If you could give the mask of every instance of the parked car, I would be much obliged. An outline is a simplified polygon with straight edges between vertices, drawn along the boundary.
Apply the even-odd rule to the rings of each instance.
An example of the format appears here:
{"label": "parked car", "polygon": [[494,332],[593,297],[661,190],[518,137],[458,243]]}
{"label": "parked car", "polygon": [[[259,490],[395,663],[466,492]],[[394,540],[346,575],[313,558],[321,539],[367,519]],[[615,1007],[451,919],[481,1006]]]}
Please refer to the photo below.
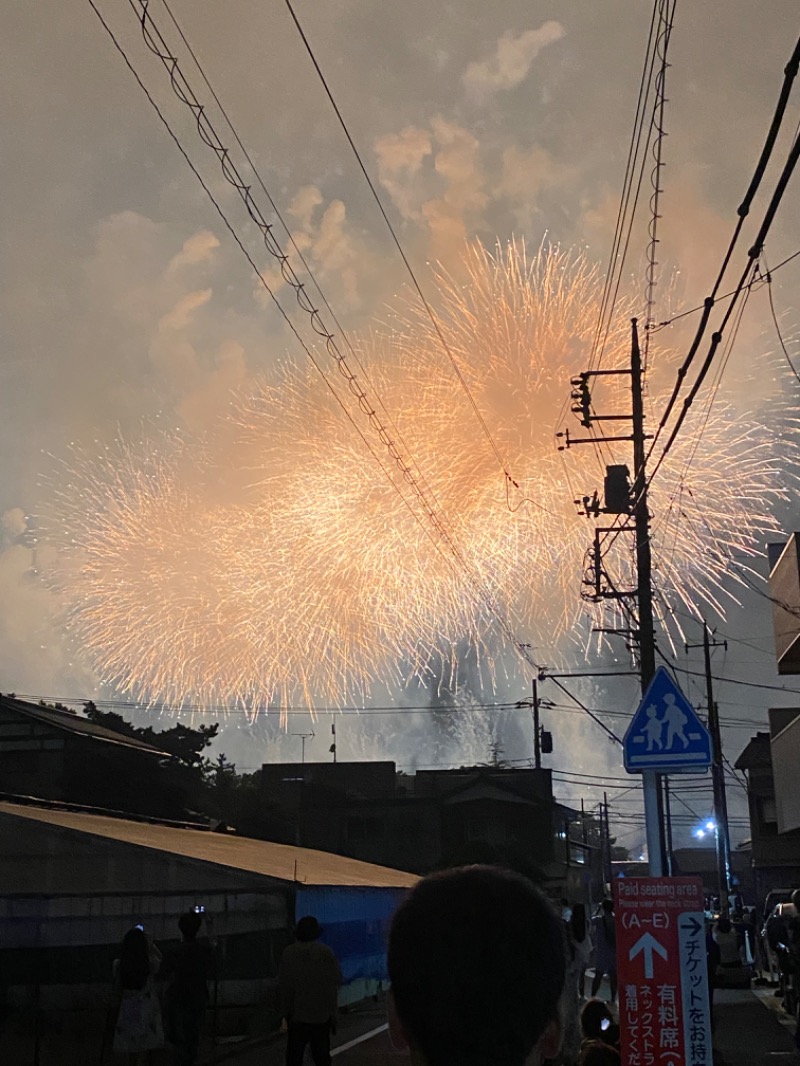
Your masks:
{"label": "parked car", "polygon": [[788,901],[781,901],[774,906],[766,919],[762,933],[764,947],[771,970],[777,973],[779,969],[779,944],[786,944],[788,940],[786,922],[787,917],[794,917],[797,913],[793,904]]}
{"label": "parked car", "polygon": [[762,913],[765,921],[769,918],[778,904],[787,903],[791,902],[792,888],[781,888],[770,891],[766,896]]}

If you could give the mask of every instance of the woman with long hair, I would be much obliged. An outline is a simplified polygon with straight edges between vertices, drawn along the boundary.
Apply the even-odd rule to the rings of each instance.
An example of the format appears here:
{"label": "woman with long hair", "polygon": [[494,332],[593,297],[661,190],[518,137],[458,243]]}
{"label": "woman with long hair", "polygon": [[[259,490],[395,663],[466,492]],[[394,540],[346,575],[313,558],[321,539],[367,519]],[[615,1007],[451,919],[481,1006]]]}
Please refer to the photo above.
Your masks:
{"label": "woman with long hair", "polygon": [[113,1040],[114,1052],[128,1053],[130,1066],[134,1066],[141,1061],[141,1055],[145,1054],[145,1063],[151,1059],[150,1052],[164,1045],[161,1009],[154,981],[161,959],[161,954],[145,933],[142,927],[137,925],[126,933],[121,944],[119,957],[114,960],[113,975],[119,1002]]}

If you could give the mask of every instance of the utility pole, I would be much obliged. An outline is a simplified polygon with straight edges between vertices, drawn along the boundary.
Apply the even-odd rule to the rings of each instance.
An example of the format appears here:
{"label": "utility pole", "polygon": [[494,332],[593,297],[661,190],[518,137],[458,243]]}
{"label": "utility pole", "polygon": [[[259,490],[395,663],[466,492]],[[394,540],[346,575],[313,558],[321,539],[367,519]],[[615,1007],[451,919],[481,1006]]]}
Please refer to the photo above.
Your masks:
{"label": "utility pole", "polygon": [[[637,321],[634,317],[632,325],[631,369],[632,422],[634,474],[633,491],[637,573],[638,624],[641,688],[643,696],[655,673],[655,639],[652,594],[652,562],[647,491],[641,353],[639,345]],[[642,773],[649,868],[651,876],[662,876],[665,872],[665,849],[661,784],[659,775],[651,771]]]}
{"label": "utility pole", "polygon": [[671,809],[670,784],[669,777],[665,775],[663,779],[664,789],[664,806],[665,820],[666,842],[666,851],[667,865],[666,872],[668,876],[673,876],[673,839]]}
{"label": "utility pole", "polygon": [[[572,412],[579,416],[580,424],[590,429],[597,422],[630,422],[631,433],[606,436],[571,437],[568,429],[556,435],[564,440],[560,450],[580,444],[631,442],[633,450],[634,484],[629,484],[629,472],[627,466],[611,465],[606,467],[603,506],[596,492],[575,501],[586,517],[597,519],[603,514],[615,515],[621,521],[608,527],[595,526],[593,547],[589,550],[590,565],[583,583],[589,590],[581,595],[596,603],[608,599],[621,601],[628,599],[637,601],[638,627],[633,634],[638,644],[641,688],[643,696],[655,675],[655,641],[652,587],[652,565],[646,468],[645,441],[651,438],[645,433],[642,382],[642,359],[639,344],[637,321],[634,317],[632,324],[630,368],[585,371],[572,380]],[[652,771],[644,771],[642,775],[648,856],[651,876],[663,876],[666,868],[662,776]],[[611,544],[622,533],[635,534],[636,588],[618,590],[603,566],[603,533]],[[631,382],[631,414],[596,414],[593,409],[589,382],[596,377],[629,375]],[[615,628],[599,632],[628,633]]]}
{"label": "utility pole", "polygon": [[[718,708],[713,695],[713,684],[711,672],[711,647],[727,647],[727,642],[711,641],[707,623],[703,620],[703,646],[706,683],[706,690],[708,709],[708,725],[712,740],[712,785],[713,789],[716,853],[720,899],[720,913],[727,918],[729,911],[729,896],[731,888],[731,854],[723,757]],[[687,644],[686,649],[696,648],[701,646]]]}
{"label": "utility pole", "polygon": [[612,883],[611,848],[610,833],[609,810],[607,792],[604,791],[603,800],[601,824],[603,828],[602,836],[603,846],[603,858],[604,882],[610,886]]}
{"label": "utility pole", "polygon": [[539,710],[538,685],[536,677],[532,678],[532,708],[534,727],[534,755],[535,769],[541,769],[541,746],[540,725]]}

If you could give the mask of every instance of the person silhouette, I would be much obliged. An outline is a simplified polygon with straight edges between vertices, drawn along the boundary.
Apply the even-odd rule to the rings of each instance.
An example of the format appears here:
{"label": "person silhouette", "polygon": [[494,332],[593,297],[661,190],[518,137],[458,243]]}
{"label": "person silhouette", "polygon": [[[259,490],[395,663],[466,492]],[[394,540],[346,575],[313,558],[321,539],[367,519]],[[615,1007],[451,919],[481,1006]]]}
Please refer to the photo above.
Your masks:
{"label": "person silhouette", "polygon": [[664,750],[661,737],[663,724],[663,720],[657,718],[657,709],[654,704],[650,704],[645,711],[648,720],[643,730],[647,738],[647,751],[650,752],[656,747],[660,750]]}
{"label": "person silhouette", "polygon": [[669,692],[664,695],[664,701],[667,705],[661,724],[667,724],[666,748],[671,749],[676,739],[681,739],[685,750],[689,745],[689,741],[683,729],[688,721],[686,714],[675,703],[675,694]]}

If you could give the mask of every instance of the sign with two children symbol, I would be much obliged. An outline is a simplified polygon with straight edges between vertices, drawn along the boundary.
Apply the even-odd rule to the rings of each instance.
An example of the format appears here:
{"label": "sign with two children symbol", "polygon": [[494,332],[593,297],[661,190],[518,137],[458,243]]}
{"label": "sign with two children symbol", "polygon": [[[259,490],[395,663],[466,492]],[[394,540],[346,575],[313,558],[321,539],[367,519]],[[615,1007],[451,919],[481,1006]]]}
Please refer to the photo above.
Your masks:
{"label": "sign with two children symbol", "polygon": [[712,761],[712,744],[710,734],[687,699],[664,668],[660,667],[655,674],[627,730],[623,741],[624,765],[629,773],[651,771],[659,773],[706,772]]}

